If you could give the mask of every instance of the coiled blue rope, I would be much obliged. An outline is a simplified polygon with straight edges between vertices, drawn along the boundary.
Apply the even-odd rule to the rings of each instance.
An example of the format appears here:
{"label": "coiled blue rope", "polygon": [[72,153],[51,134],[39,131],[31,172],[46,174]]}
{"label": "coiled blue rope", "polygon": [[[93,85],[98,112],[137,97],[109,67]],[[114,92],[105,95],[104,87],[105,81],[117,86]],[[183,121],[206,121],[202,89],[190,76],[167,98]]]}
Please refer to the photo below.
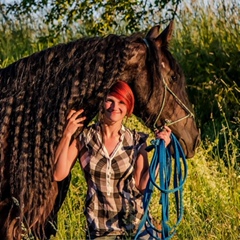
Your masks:
{"label": "coiled blue rope", "polygon": [[[147,230],[153,239],[163,240],[167,240],[172,238],[176,232],[176,228],[180,223],[182,219],[183,215],[183,186],[186,180],[188,172],[187,163],[185,155],[181,146],[174,134],[171,134],[171,143],[166,149],[164,140],[160,139],[156,139],[151,141],[151,145],[146,149],[149,151],[154,149],[154,153],[149,169],[149,173],[150,177],[144,194],[143,201],[144,214],[142,219],[139,225],[137,233],[134,239],[137,240],[139,235],[143,229],[141,229],[145,226]],[[155,186],[161,193],[160,202],[158,202],[162,205],[161,222],[161,230],[157,229],[153,224],[150,217],[149,211],[149,207],[154,189]],[[169,221],[170,213],[169,194],[173,192],[175,196],[176,210],[176,223],[170,228]],[[157,171],[158,166],[159,167],[158,176],[159,178],[160,186],[156,185]],[[171,178],[173,178],[173,189],[168,189],[170,188]],[[150,228],[156,232],[158,236],[152,234],[153,231],[148,230]],[[172,177],[172,165],[174,168],[174,172]],[[175,150],[172,157],[171,149]]]}

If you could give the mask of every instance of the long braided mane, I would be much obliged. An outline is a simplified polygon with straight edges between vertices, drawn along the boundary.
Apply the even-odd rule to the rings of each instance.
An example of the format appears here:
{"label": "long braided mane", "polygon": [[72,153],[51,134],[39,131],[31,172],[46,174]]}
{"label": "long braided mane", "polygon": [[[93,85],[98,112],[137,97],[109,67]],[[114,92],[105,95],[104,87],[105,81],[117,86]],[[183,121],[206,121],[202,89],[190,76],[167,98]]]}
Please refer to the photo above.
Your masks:
{"label": "long braided mane", "polygon": [[1,88],[0,101],[0,214],[3,222],[5,216],[7,220],[0,224],[15,229],[15,236],[18,236],[22,224],[28,227],[29,222],[33,225],[33,229],[39,229],[53,207],[54,199],[53,195],[56,190],[53,184],[53,154],[64,128],[67,110],[83,108],[89,122],[98,112],[99,104],[108,88],[114,83],[123,70],[127,56],[130,42],[140,36],[127,37],[123,36],[110,35],[104,38],[96,38],[82,39],[66,44],[61,44],[34,54],[18,61],[5,68],[0,70],[0,84]]}

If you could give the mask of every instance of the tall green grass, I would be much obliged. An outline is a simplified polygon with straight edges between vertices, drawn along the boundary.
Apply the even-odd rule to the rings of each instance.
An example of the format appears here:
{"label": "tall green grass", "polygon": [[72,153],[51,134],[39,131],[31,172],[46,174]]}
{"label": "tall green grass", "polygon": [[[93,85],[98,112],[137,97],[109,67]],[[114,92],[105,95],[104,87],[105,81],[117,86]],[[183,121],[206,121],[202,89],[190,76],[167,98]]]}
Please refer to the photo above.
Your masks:
{"label": "tall green grass", "polygon": [[190,98],[196,112],[198,124],[201,128],[204,139],[207,135],[212,140],[216,137],[212,129],[212,120],[216,118],[215,127],[218,132],[221,130],[224,117],[221,111],[225,112],[226,117],[229,121],[230,127],[237,128],[240,122],[240,54],[240,27],[239,20],[240,10],[239,1],[234,0],[230,1],[210,1],[204,6],[199,6],[194,0],[191,4],[184,4],[179,17],[176,23],[175,36],[172,46],[175,56],[179,61],[184,70],[188,84]]}
{"label": "tall green grass", "polygon": [[[240,84],[239,54],[240,50],[239,33],[239,3],[235,1],[211,1],[205,7],[195,3],[183,5],[175,22],[175,36],[171,45],[171,50],[182,66],[187,79],[189,95],[195,110],[197,120],[202,132],[202,142],[194,157],[188,160],[189,173],[184,192],[184,217],[179,227],[174,239],[213,240],[217,239],[224,240],[235,240],[240,239],[240,148],[239,136],[240,116]],[[48,31],[47,25],[40,28],[34,19],[30,24],[26,19],[16,22],[7,22],[0,18],[0,67],[4,67],[21,58],[60,42],[67,41],[73,38],[72,35],[50,39],[46,38]],[[66,200],[58,215],[58,232],[56,237],[51,239],[68,240],[84,239],[86,221],[83,213],[86,190],[86,184],[78,163],[73,167],[71,185]],[[153,138],[152,133],[137,118],[133,117],[126,122],[127,126],[150,134],[149,141]],[[155,219],[160,220],[159,194],[155,192],[151,207],[151,213]],[[151,160],[152,153],[148,156]]]}
{"label": "tall green grass", "polygon": [[65,202],[63,207],[60,211],[58,222],[58,230],[57,239],[64,239],[69,240],[80,239],[84,239],[85,235],[85,231],[84,231],[86,224],[85,218],[83,213],[84,209],[84,201],[87,187],[81,170],[79,164],[77,164],[72,171],[72,177],[71,186],[68,192],[68,195]]}

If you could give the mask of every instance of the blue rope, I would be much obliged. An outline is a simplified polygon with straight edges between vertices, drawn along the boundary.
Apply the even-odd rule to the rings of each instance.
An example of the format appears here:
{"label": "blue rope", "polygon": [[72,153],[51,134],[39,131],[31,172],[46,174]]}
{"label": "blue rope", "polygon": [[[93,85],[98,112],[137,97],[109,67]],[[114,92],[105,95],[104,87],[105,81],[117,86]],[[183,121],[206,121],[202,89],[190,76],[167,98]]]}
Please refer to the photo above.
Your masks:
{"label": "blue rope", "polygon": [[[139,225],[137,233],[135,236],[134,240],[137,240],[139,235],[141,232],[143,227],[145,226],[148,232],[152,237],[154,239],[163,240],[167,240],[172,238],[176,232],[176,228],[180,223],[182,219],[183,215],[183,186],[186,180],[188,172],[187,163],[185,155],[180,144],[174,134],[171,134],[171,143],[166,149],[164,140],[160,139],[156,139],[151,141],[151,145],[145,150],[149,151],[154,149],[154,153],[149,169],[149,173],[150,177],[143,198],[143,202],[144,214],[142,219]],[[154,189],[155,186],[161,193],[160,201],[158,202],[162,205],[161,222],[161,226],[162,230],[157,229],[152,223],[149,212],[149,207],[152,196]],[[174,193],[175,197],[177,221],[171,228],[168,223],[169,221],[169,214],[170,210],[169,201],[169,193]],[[174,166],[173,182],[174,189],[169,189],[171,181],[172,171],[172,166]],[[156,183],[156,170],[159,165],[158,178],[159,176],[160,187]],[[161,235],[161,237],[154,235],[150,229]],[[174,162],[172,159],[171,149],[174,149],[174,157],[173,155]],[[182,171],[182,167],[183,165],[184,171],[184,177]],[[182,165],[181,164],[181,158],[182,160]]]}

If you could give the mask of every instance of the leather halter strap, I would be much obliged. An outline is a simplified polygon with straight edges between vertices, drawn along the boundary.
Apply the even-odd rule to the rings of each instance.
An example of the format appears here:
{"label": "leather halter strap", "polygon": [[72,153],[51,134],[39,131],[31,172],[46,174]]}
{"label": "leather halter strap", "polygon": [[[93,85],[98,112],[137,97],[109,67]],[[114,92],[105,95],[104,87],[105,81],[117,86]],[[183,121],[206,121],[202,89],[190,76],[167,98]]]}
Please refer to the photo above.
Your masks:
{"label": "leather halter strap", "polygon": [[[169,126],[181,121],[185,119],[190,117],[194,117],[194,115],[190,109],[181,101],[178,97],[168,86],[165,80],[165,79],[161,73],[161,77],[164,85],[164,94],[161,108],[153,125],[154,130],[156,130],[157,129],[156,124],[160,117],[164,108],[166,99],[166,92],[168,91],[174,98],[177,102],[188,114],[185,116],[174,121],[168,120],[170,119],[165,119],[165,125]],[[149,51],[150,47],[148,41],[145,37],[143,40]]]}

